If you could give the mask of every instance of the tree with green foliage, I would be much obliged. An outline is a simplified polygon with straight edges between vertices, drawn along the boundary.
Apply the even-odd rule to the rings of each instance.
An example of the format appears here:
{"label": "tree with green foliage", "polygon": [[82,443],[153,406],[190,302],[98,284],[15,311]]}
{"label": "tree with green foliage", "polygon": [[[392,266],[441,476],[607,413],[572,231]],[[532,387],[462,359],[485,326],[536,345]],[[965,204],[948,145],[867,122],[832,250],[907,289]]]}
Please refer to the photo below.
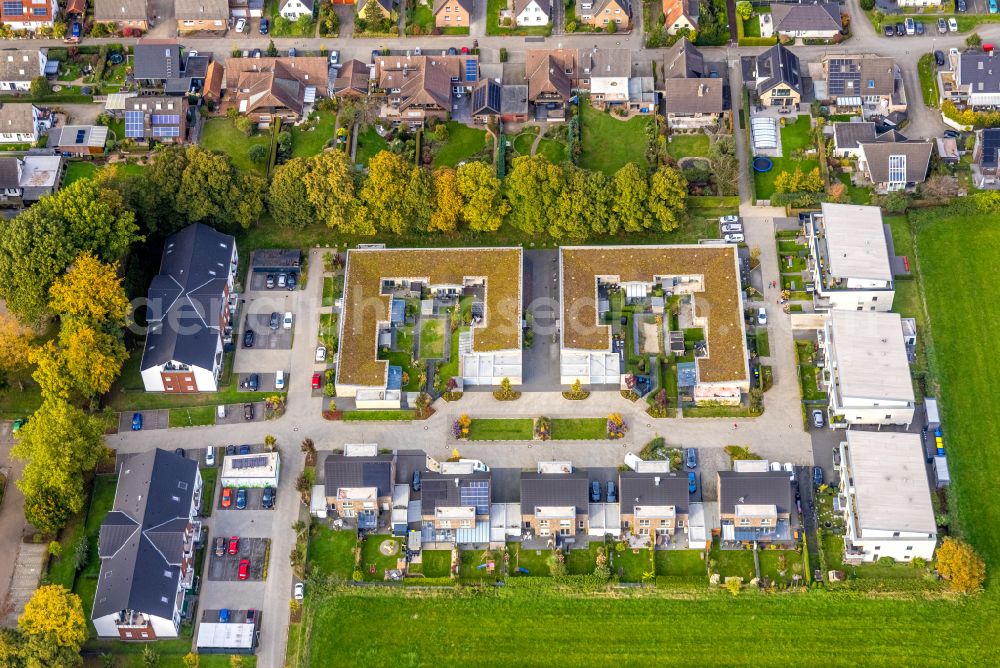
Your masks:
{"label": "tree with green foliage", "polygon": [[248,156],[251,161],[258,164],[264,163],[269,159],[270,151],[267,145],[261,144],[253,144],[248,151]]}
{"label": "tree with green foliage", "polygon": [[732,196],[737,195],[740,175],[738,161],[736,154],[735,140],[732,135],[720,135],[712,143],[709,150],[709,158],[712,164],[712,172],[719,194],[723,196]]}
{"label": "tree with green foliage", "polygon": [[234,125],[237,130],[248,137],[252,135],[256,127],[256,125],[253,120],[246,116],[239,116],[234,120]]}
{"label": "tree with green foliage", "polygon": [[213,222],[225,228],[236,226],[246,229],[258,219],[264,204],[265,181],[260,175],[241,172],[232,163],[231,159],[226,155],[205,150],[196,146],[190,146],[185,149],[187,161],[175,199],[175,208],[191,222]]}
{"label": "tree with green foliage", "polygon": [[751,3],[746,0],[741,0],[735,4],[735,11],[738,18],[744,21],[749,20],[753,14],[753,7]]}
{"label": "tree with green foliage", "polygon": [[428,229],[434,210],[434,186],[432,174],[429,170],[412,165],[409,169],[409,176],[401,205],[405,215],[409,218],[411,228],[422,230]]}
{"label": "tree with green foliage", "polygon": [[981,46],[983,41],[980,35],[974,32],[967,37],[965,41],[967,47],[972,48],[977,48]]}
{"label": "tree with green foliage", "polygon": [[124,256],[132,243],[140,239],[134,216],[125,206],[120,193],[83,178],[47,197],[13,219],[0,219],[0,272],[5,278],[0,284],[0,297],[6,300],[7,308],[25,322],[36,323],[50,315],[48,291],[56,277],[63,273],[82,251],[91,250],[101,261],[116,261]]}
{"label": "tree with green foliage", "polygon": [[557,201],[565,186],[562,169],[552,164],[542,155],[516,157],[513,161],[512,168],[505,182],[507,197],[511,205],[510,222],[523,233],[531,235],[547,231],[551,221],[555,219]]}
{"label": "tree with green foliage", "polygon": [[44,75],[40,75],[31,80],[29,91],[32,98],[40,98],[49,94],[51,90],[48,80]]}
{"label": "tree with green foliage", "polygon": [[294,158],[275,168],[268,191],[268,207],[274,220],[278,225],[290,227],[303,228],[316,219],[316,210],[309,198],[305,180],[310,171],[311,160],[304,158]]}
{"label": "tree with green foliage", "polygon": [[557,198],[547,231],[555,239],[571,239],[581,241],[592,235],[604,233],[606,226],[606,221],[609,214],[608,181],[603,173],[584,170],[569,163],[562,166],[565,186]]}
{"label": "tree with green foliage", "polygon": [[40,636],[56,646],[68,648],[77,653],[87,638],[87,623],[79,596],[60,585],[44,585],[36,589],[18,620],[18,630],[27,636]]}
{"label": "tree with green foliage", "polygon": [[267,57],[271,57],[273,58],[279,56],[278,50],[272,38],[268,45],[265,53]]}
{"label": "tree with green foliage", "polygon": [[687,183],[680,171],[671,167],[661,166],[651,175],[648,206],[651,214],[662,232],[669,232],[678,228],[686,209]]}
{"label": "tree with green foliage", "polygon": [[359,212],[360,205],[356,193],[352,167],[349,159],[343,151],[324,151],[312,159],[311,169],[304,179],[309,200],[315,209],[318,216],[329,227],[339,232],[368,236],[375,234],[376,229],[367,217]]}
{"label": "tree with green foliage", "polygon": [[634,163],[630,162],[619,169],[612,178],[612,188],[614,195],[611,208],[614,215],[609,220],[609,231],[613,234],[617,234],[619,227],[626,232],[639,232],[647,229],[652,226],[653,219],[648,207],[649,191],[647,180],[641,169]]}
{"label": "tree with green foliage", "polygon": [[500,181],[491,167],[479,161],[473,161],[457,167],[457,187],[463,198],[462,217],[472,231],[479,232],[491,232],[499,229],[510,209],[509,204],[502,198]]}

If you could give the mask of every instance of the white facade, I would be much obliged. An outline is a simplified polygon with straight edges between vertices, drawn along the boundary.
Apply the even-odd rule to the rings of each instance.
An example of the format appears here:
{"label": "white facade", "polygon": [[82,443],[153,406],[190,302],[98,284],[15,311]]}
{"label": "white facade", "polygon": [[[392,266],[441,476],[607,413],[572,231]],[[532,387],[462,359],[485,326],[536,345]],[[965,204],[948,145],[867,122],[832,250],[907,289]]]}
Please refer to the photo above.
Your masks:
{"label": "white facade", "polygon": [[[43,0],[34,0],[32,9],[36,6],[41,9],[49,5],[49,16],[53,18],[37,20],[21,21],[4,21],[12,30],[26,30],[34,32],[43,27],[52,27],[54,24],[54,17],[58,14],[59,9],[56,0],[52,0],[48,3]],[[44,73],[44,66],[42,70]]]}
{"label": "white facade", "polygon": [[283,17],[291,21],[295,21],[304,16],[312,16],[312,10],[299,0],[286,0],[282,6],[279,13]]}
{"label": "white facade", "polygon": [[[179,607],[175,609],[174,620],[152,615],[141,614],[141,618],[151,626],[157,639],[178,637],[179,633],[181,611]],[[106,638],[108,637],[115,638],[119,637],[119,625],[117,621],[117,615],[111,614],[92,620],[98,637]],[[177,594],[180,596],[180,587]]]}
{"label": "white facade", "polygon": [[900,7],[938,7],[942,4],[941,0],[897,0],[897,5]]}
{"label": "white facade", "polygon": [[517,26],[535,26],[546,25],[550,22],[551,8],[551,3],[540,0],[532,0],[515,16]]}
{"label": "white facade", "polygon": [[849,562],[873,562],[885,556],[904,563],[918,557],[931,561],[936,545],[937,533],[920,436],[908,433],[849,430],[846,434],[847,441],[840,444],[841,502],[847,527],[845,538],[845,560]]}
{"label": "white facade", "polygon": [[[17,79],[13,79],[0,81],[0,91],[20,91],[25,92],[29,91],[32,79],[44,75],[47,58],[46,53],[41,50],[25,50],[0,51],[0,58],[5,58],[8,64],[17,63],[11,67],[18,69]],[[25,29],[34,30],[34,28],[28,28],[28,24],[20,25],[16,22],[9,24],[13,29]],[[52,25],[51,21],[40,25]]]}
{"label": "white facade", "polygon": [[594,75],[591,80],[591,97],[596,100],[606,102],[627,102],[629,98],[628,93],[630,76],[600,76]]}
{"label": "white facade", "polygon": [[821,343],[824,353],[824,382],[830,401],[831,427],[845,427],[851,425],[910,425],[913,419],[915,400],[900,315],[893,313],[833,310],[825,325]]}
{"label": "white facade", "polygon": [[161,365],[154,366],[141,372],[145,390],[148,392],[165,391],[162,374],[165,371],[169,373],[182,373],[186,371],[192,374],[195,382],[191,391],[206,392],[213,392],[218,391],[218,382],[222,372],[221,364],[223,347],[222,339],[219,337],[215,358],[221,361],[215,369],[209,369],[196,366],[185,365],[174,361]]}

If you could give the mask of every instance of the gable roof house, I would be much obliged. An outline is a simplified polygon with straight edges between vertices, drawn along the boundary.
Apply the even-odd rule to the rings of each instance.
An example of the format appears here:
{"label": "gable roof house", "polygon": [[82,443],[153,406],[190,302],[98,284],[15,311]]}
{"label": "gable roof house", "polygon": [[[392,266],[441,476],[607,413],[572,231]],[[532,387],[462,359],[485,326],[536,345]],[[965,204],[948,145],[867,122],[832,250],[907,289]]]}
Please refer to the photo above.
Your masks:
{"label": "gable roof house", "polygon": [[469,27],[471,23],[471,13],[473,9],[473,0],[434,0],[432,10],[435,21],[435,26],[440,28],[457,27]]}
{"label": "gable roof house", "polygon": [[126,27],[135,28],[146,32],[149,27],[149,9],[148,0],[94,0],[94,21],[100,23],[113,24],[119,27]]}
{"label": "gable roof house", "polygon": [[614,23],[619,31],[625,31],[631,29],[631,22],[632,4],[631,0],[576,0],[576,14],[578,21],[602,29],[606,29],[609,23]]}
{"label": "gable roof house", "polygon": [[752,85],[762,105],[780,107],[797,107],[801,100],[803,89],[799,60],[793,52],[782,45],[778,44],[770,48],[755,58]]}
{"label": "gable roof house", "polygon": [[204,100],[216,105],[221,101],[222,90],[225,74],[225,70],[223,64],[219,61],[213,59],[208,65],[203,88],[202,93]]}
{"label": "gable roof house", "polygon": [[492,79],[482,79],[473,90],[471,97],[473,122],[481,124],[486,124],[490,118],[498,117],[504,122],[525,122],[528,117],[528,86],[521,84],[502,84]]}
{"label": "gable roof house", "polygon": [[632,69],[631,51],[624,49],[595,49],[581,49],[578,58],[581,79],[589,79],[590,98],[594,107],[600,109],[629,107],[629,92]]}
{"label": "gable roof house", "polygon": [[902,141],[861,143],[858,161],[858,167],[878,193],[910,189],[926,180],[933,143],[929,141],[907,140]]}
{"label": "gable roof house", "polygon": [[991,108],[1000,106],[1000,60],[995,58],[994,52],[966,51],[959,53],[950,53],[952,72],[940,71],[942,97],[950,100],[961,107],[966,106],[976,109],[981,108]]}
{"label": "gable roof house", "polygon": [[815,87],[817,99],[825,102],[840,113],[860,109],[865,119],[875,116],[882,117],[894,112],[906,112],[907,104],[901,71],[893,58],[867,55],[840,55],[823,57],[820,65],[822,74]]}
{"label": "gable roof house", "polygon": [[140,41],[134,48],[133,63],[133,77],[146,93],[153,92],[179,96],[202,90],[207,77],[210,60],[209,56],[195,55],[182,56],[181,47],[173,40],[147,40]]}
{"label": "gable roof house", "polygon": [[147,96],[129,98],[125,103],[124,115],[125,125],[125,138],[143,142],[155,141],[162,143],[184,143],[186,139],[188,102],[186,97]]}
{"label": "gable roof house", "polygon": [[4,0],[0,9],[0,22],[8,26],[13,30],[27,30],[31,32],[36,32],[43,27],[52,27],[59,10],[56,0]]}
{"label": "gable roof house", "polygon": [[522,471],[520,479],[520,498],[522,527],[525,534],[545,539],[554,536],[558,542],[578,533],[586,534],[588,530],[589,512],[589,477],[586,472],[574,469],[569,462],[539,462],[536,471]]}
{"label": "gable roof house", "polygon": [[357,16],[361,17],[365,16],[365,10],[369,2],[374,2],[381,12],[384,18],[389,18],[395,6],[395,0],[358,0],[357,5]]}
{"label": "gable roof house", "polygon": [[36,143],[39,139],[43,124],[40,119],[41,111],[31,103],[0,103],[0,141],[11,143]]}
{"label": "gable roof house", "polygon": [[697,31],[700,6],[698,0],[662,0],[662,10],[665,18],[664,25],[668,34],[673,35],[684,28],[693,32]]}
{"label": "gable roof house", "polygon": [[294,122],[302,118],[316,98],[328,97],[330,93],[329,66],[325,57],[262,57],[258,58],[233,58],[226,61],[226,75],[227,105],[235,106],[240,113],[247,115],[261,125],[269,125],[275,117]]}
{"label": "gable roof house", "polygon": [[228,21],[230,14],[229,4],[228,0],[175,0],[175,16],[178,33],[187,33],[207,31],[223,33],[228,30]]}
{"label": "gable roof house", "polygon": [[217,391],[222,372],[223,344],[231,340],[230,319],[235,308],[236,297],[233,293],[238,262],[235,239],[197,222],[166,238],[159,274],[153,278],[148,295],[147,320],[149,324],[140,369],[146,391],[176,393]]}
{"label": "gable roof house", "polygon": [[572,95],[574,82],[579,79],[577,62],[578,52],[574,49],[551,49],[547,50],[528,50],[525,55],[525,76],[528,87],[528,100],[534,108],[536,118],[545,121],[558,121],[565,120],[567,106]]}
{"label": "gable roof house", "polygon": [[442,472],[427,472],[422,475],[420,492],[421,516],[426,541],[454,545],[489,543],[489,528],[491,493],[491,473],[474,471],[472,465],[459,462],[442,463]]}
{"label": "gable roof house", "polygon": [[775,30],[779,36],[795,38],[832,39],[838,35],[842,29],[841,10],[839,3],[799,4],[776,3],[770,7]]}
{"label": "gable roof house", "polygon": [[192,587],[195,574],[195,547],[200,535],[200,522],[195,520],[201,503],[202,481],[197,462],[162,449],[134,455],[122,462],[113,506],[100,527],[98,545],[101,566],[91,617],[98,637],[124,640],[148,641],[178,637],[186,594]]}
{"label": "gable roof house", "polygon": [[988,128],[977,131],[976,142],[973,155],[974,169],[974,177],[978,187],[995,184],[1000,173],[1000,128]]}
{"label": "gable roof house", "polygon": [[550,24],[553,11],[552,0],[512,0],[515,23],[518,26],[538,26]]}
{"label": "gable roof house", "polygon": [[783,471],[752,472],[718,471],[717,480],[722,541],[748,543],[792,543],[796,541],[799,524],[789,475]]}
{"label": "gable roof house", "polygon": [[314,0],[280,0],[278,12],[281,17],[293,22],[304,16],[312,17],[314,12]]}
{"label": "gable roof house", "polygon": [[451,102],[454,89],[471,90],[478,81],[478,57],[473,55],[451,56],[394,56],[380,56],[375,59],[377,88],[385,94],[385,102],[380,106],[379,116],[395,125],[405,123],[412,128],[420,127],[430,118],[447,119],[451,110]]}
{"label": "gable roof house", "polygon": [[369,91],[370,72],[368,64],[356,59],[351,59],[344,63],[340,69],[333,83],[333,95],[337,97],[358,97],[367,95]]}
{"label": "gable roof house", "polygon": [[619,474],[619,490],[621,522],[623,529],[640,538],[654,536],[658,543],[668,540],[678,532],[687,533],[689,492],[687,478],[666,473],[624,471]]}
{"label": "gable roof house", "polygon": [[47,62],[47,49],[2,49],[0,53],[0,90],[7,91],[28,91],[32,80],[40,76],[44,76]]}
{"label": "gable roof house", "polygon": [[[391,508],[395,474],[396,458],[394,454],[378,454],[378,446],[373,444],[350,445],[345,445],[343,454],[334,453],[327,456],[324,463],[325,478],[324,482],[327,504],[342,519],[357,523],[358,529],[373,529],[387,525],[388,515]],[[386,513],[385,521],[381,523],[382,513]]]}
{"label": "gable roof house", "polygon": [[[668,126],[678,130],[702,128],[718,124],[725,110],[722,78],[707,78],[699,70],[691,70],[692,66],[701,67],[703,61],[700,52],[684,38],[678,41],[667,55],[666,70],[669,76],[663,80],[663,96]],[[697,53],[696,57],[689,57],[686,51],[693,51]],[[671,76],[671,73],[684,74],[689,76]]]}
{"label": "gable roof house", "polygon": [[54,193],[58,190],[63,174],[64,160],[61,156],[39,155],[26,155],[22,157],[7,156],[0,158],[0,207],[9,208],[20,208],[35,202],[43,196]]}

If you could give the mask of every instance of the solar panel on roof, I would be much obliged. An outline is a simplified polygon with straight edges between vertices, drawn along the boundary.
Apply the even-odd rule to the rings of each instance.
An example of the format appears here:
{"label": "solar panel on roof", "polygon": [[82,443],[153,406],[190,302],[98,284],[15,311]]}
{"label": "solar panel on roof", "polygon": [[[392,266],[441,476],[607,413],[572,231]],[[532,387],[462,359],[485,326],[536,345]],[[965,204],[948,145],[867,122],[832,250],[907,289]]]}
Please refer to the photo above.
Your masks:
{"label": "solar panel on roof", "polygon": [[152,117],[152,124],[155,125],[179,124],[180,120],[180,115],[155,115],[155,113]]}
{"label": "solar panel on roof", "polygon": [[268,456],[256,456],[252,457],[243,457],[232,460],[233,469],[243,469],[258,468],[267,466],[268,460]]}
{"label": "solar panel on roof", "polygon": [[501,106],[501,87],[492,85],[488,87],[488,95],[489,107],[494,110],[499,111]]}
{"label": "solar panel on roof", "polygon": [[482,480],[474,480],[468,482],[466,486],[461,487],[459,496],[461,505],[466,506],[475,506],[477,515],[486,515],[489,511],[489,502],[490,504],[488,481]]}
{"label": "solar panel on roof", "polygon": [[125,111],[125,136],[128,138],[142,138],[144,134],[143,112],[139,111]]}
{"label": "solar panel on roof", "polygon": [[75,143],[82,144],[86,135],[86,130],[78,130],[77,133]]}
{"label": "solar panel on roof", "polygon": [[476,81],[478,77],[477,76],[478,71],[477,66],[477,61],[474,59],[470,59],[466,61],[466,81]]}

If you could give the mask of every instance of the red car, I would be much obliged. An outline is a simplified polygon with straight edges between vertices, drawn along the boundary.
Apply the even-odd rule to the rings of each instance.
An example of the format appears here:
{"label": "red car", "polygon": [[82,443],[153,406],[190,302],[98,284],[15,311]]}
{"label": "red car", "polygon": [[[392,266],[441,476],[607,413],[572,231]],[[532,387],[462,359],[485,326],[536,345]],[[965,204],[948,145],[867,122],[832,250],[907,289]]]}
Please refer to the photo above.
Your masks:
{"label": "red car", "polygon": [[321,375],[318,373],[313,373],[311,385],[312,389],[320,389],[321,385]]}
{"label": "red car", "polygon": [[231,555],[234,555],[238,553],[239,539],[236,535],[230,538],[228,549],[228,553]]}
{"label": "red car", "polygon": [[243,559],[239,562],[238,579],[241,580],[247,580],[249,576],[249,567],[250,563],[249,559]]}
{"label": "red car", "polygon": [[221,507],[225,508],[229,508],[232,504],[232,489],[228,487],[224,487],[222,491],[221,502]]}

